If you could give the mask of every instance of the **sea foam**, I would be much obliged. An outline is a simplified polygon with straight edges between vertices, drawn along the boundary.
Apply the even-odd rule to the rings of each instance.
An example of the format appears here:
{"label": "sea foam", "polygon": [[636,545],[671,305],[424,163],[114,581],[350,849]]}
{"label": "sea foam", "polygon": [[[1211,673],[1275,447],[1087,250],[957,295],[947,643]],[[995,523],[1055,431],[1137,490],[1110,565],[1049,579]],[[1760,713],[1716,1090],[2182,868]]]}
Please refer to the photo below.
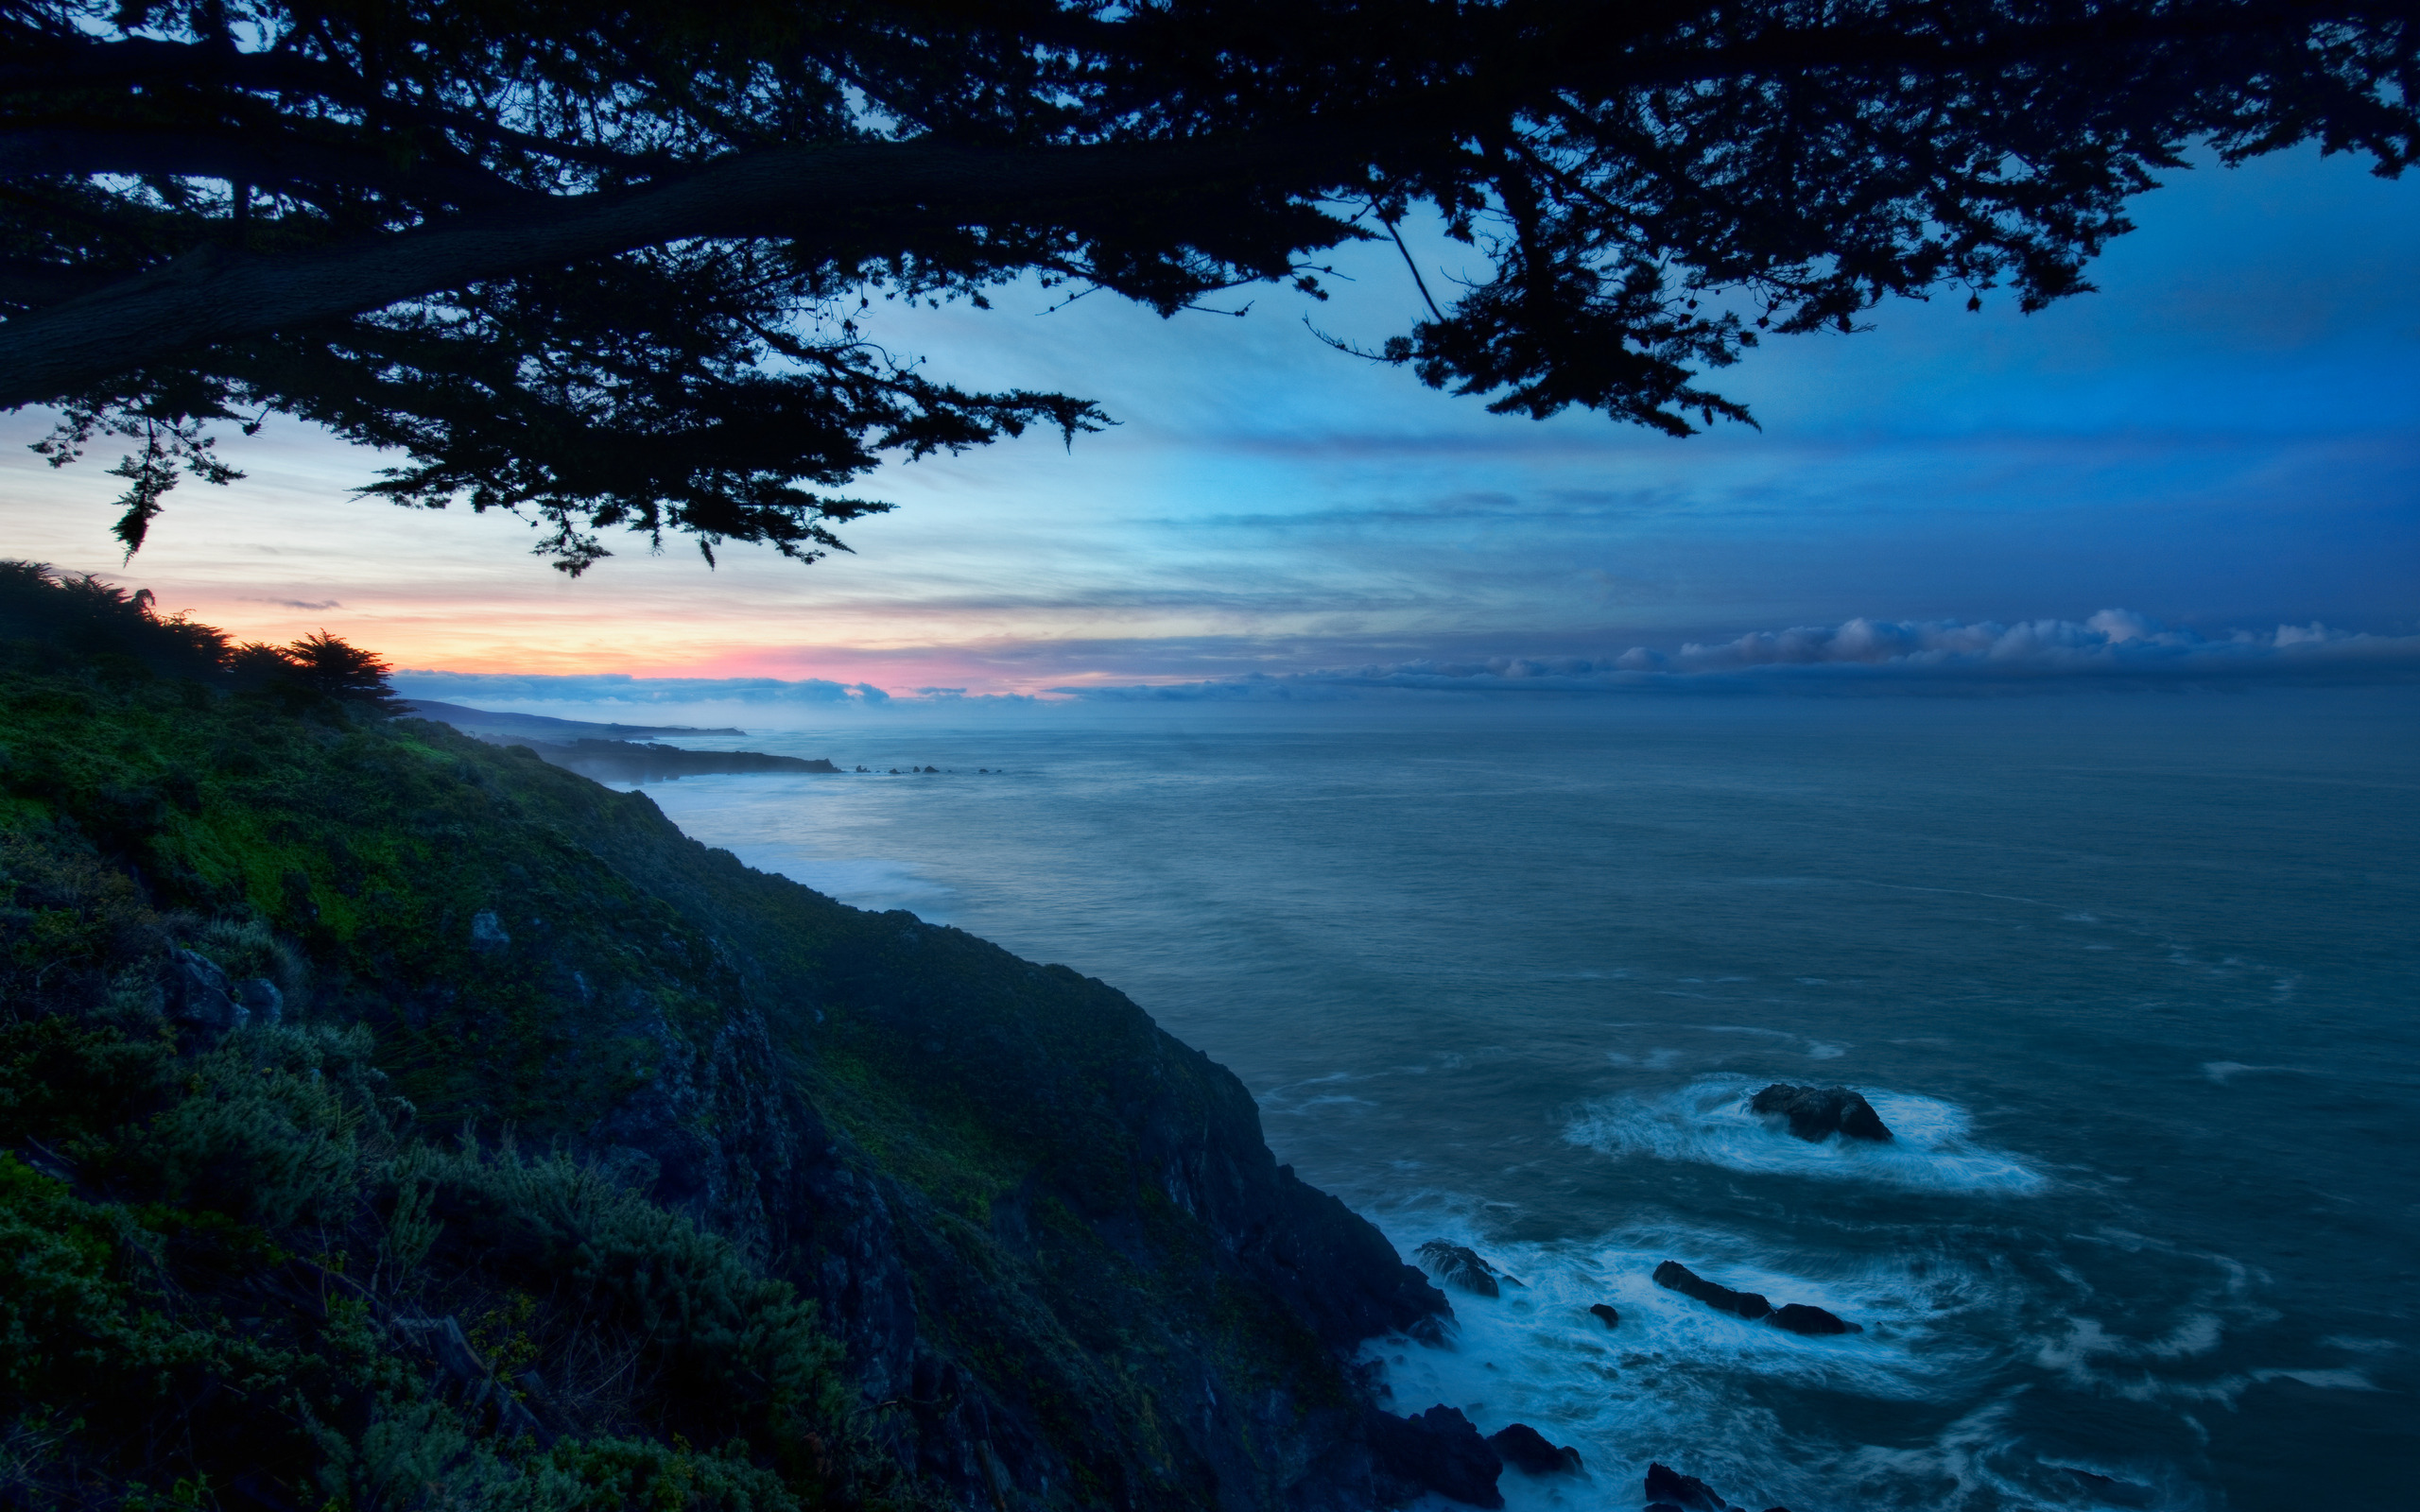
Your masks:
{"label": "sea foam", "polygon": [[1747,1172],[1878,1182],[1906,1188],[2030,1196],[2047,1188],[2048,1178],[2015,1156],[1979,1145],[1970,1139],[1971,1121],[1963,1109],[1946,1101],[1912,1094],[1867,1090],[1865,1095],[1895,1138],[1885,1143],[1833,1137],[1816,1143],[1798,1139],[1774,1122],[1748,1111],[1748,1099],[1763,1082],[1732,1074],[1699,1077],[1681,1089],[1656,1093],[1625,1093],[1593,1102],[1564,1129],[1567,1141],[1615,1156],[1635,1155],[1716,1165]]}
{"label": "sea foam", "polygon": [[[1367,1348],[1400,1413],[1442,1403],[1461,1409],[1486,1434],[1519,1420],[1582,1453],[1586,1481],[1504,1474],[1509,1512],[1635,1505],[1635,1488],[1650,1461],[1679,1465],[1743,1505],[1837,1506],[1841,1486],[1858,1486],[1860,1508],[2076,1508],[2101,1505],[2090,1484],[2044,1462],[1990,1409],[1945,1428],[1937,1440],[1881,1446],[1800,1425],[1787,1431],[1768,1401],[1774,1387],[1912,1404],[1972,1393],[2005,1362],[2002,1344],[2034,1298],[2004,1274],[1929,1255],[1769,1252],[1742,1235],[1672,1225],[1634,1225],[1585,1244],[1496,1241],[1448,1210],[1397,1213],[1386,1227],[1405,1253],[1428,1237],[1471,1245],[1500,1269],[1527,1280],[1494,1298],[1451,1293],[1457,1320],[1441,1345],[1378,1340]],[[1864,1326],[1859,1334],[1811,1339],[1719,1312],[1652,1283],[1655,1263],[1676,1258],[1731,1285],[1823,1306]],[[2169,1479],[2126,1505],[2177,1507],[2199,1505],[2194,1491]],[[2157,1466],[2093,1466],[2095,1473],[2158,1482]],[[1586,1310],[1599,1301],[1616,1307],[1620,1322],[1610,1330]]]}

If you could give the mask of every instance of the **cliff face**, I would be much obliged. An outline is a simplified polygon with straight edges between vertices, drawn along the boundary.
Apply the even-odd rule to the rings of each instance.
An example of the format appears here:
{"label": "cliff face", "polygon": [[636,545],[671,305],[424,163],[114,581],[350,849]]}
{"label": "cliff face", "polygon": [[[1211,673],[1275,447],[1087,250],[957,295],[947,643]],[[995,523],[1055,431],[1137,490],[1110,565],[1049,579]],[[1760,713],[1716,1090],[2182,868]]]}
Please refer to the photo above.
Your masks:
{"label": "cliff face", "polygon": [[1339,1366],[1360,1339],[1435,1327],[1444,1300],[1369,1224],[1273,1161],[1249,1093],[1230,1073],[1164,1033],[1122,993],[1060,967],[1037,967],[971,936],[900,914],[862,915],[685,840],[633,795],[595,836],[599,859],[695,922],[732,974],[736,1010],[693,1039],[658,1015],[638,1025],[657,1047],[651,1076],[582,1131],[607,1160],[653,1173],[652,1193],[770,1256],[822,1302],[871,1401],[892,1404],[883,1431],[926,1474],[976,1501],[1069,1498],[1086,1504],[1367,1507],[1398,1493],[1363,1450],[1363,1394]]}
{"label": "cliff face", "polygon": [[[1273,1162],[1246,1089],[1107,986],[900,914],[862,914],[685,839],[646,800],[417,720],[384,721],[17,647],[0,682],[0,930],[11,954],[0,1038],[78,1035],[74,1076],[99,1079],[120,1043],[159,1058],[109,1121],[29,1113],[40,1065],[0,1046],[0,1130],[42,1201],[87,1217],[207,1205],[152,1149],[155,1125],[219,1091],[177,1065],[251,1066],[301,1097],[344,1083],[354,1174],[319,1216],[320,1274],[349,1274],[391,1368],[360,1366],[354,1460],[378,1423],[440,1414],[514,1486],[538,1485],[534,1443],[577,1482],[613,1454],[684,1455],[682,1486],[761,1471],[814,1502],[980,1506],[1372,1507],[1419,1488],[1373,1461],[1370,1400],[1345,1362],[1362,1338],[1436,1327],[1444,1300],[1371,1226]],[[841,1395],[724,1381],[760,1427],[705,1454],[669,1375],[614,1376],[582,1331],[608,1327],[645,1361],[688,1328],[562,1299],[596,1281],[600,1232],[659,1211],[695,1221],[731,1265],[814,1302],[814,1328],[836,1342]],[[189,1321],[232,1360],[241,1334],[291,1327],[297,1350],[330,1350],[331,1304],[257,1299],[257,1278],[218,1270],[184,1290],[233,1287],[262,1317]],[[292,1465],[226,1504],[314,1504],[300,1481],[337,1475],[321,1408],[285,1410]],[[544,1180],[585,1194],[546,1240],[472,1246],[469,1234],[520,1231]],[[75,1408],[67,1366],[44,1387],[0,1382],[0,1414]],[[478,1392],[437,1339],[458,1313],[487,1353]],[[385,1260],[419,1203],[441,1233],[416,1269]],[[282,1255],[303,1241],[251,1209],[218,1215]],[[85,1445],[78,1472],[140,1479],[118,1447]],[[761,1338],[786,1290],[739,1306],[738,1337]],[[562,1157],[530,1177],[495,1142]],[[127,1316],[140,1313],[141,1266],[126,1264]],[[487,1143],[440,1159],[466,1129]]]}

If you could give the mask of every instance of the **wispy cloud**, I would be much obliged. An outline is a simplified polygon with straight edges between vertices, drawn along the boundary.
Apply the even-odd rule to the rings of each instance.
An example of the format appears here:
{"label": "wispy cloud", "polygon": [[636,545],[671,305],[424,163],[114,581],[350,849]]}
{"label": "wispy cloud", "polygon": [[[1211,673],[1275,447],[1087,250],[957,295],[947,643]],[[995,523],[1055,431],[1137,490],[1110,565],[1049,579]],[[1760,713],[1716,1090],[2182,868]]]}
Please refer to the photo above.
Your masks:
{"label": "wispy cloud", "polygon": [[767,678],[643,678],[615,674],[532,675],[455,672],[428,669],[405,669],[394,674],[390,681],[406,696],[485,706],[497,704],[572,703],[595,706],[734,703],[748,705],[879,705],[891,696],[882,688],[864,682],[846,683],[817,679],[787,680]]}
{"label": "wispy cloud", "polygon": [[245,596],[238,602],[254,603],[308,611],[337,610],[345,607],[337,600],[313,601],[278,597]]}
{"label": "wispy cloud", "polygon": [[2106,610],[2083,621],[2046,619],[2017,623],[1853,619],[1838,625],[1794,627],[1664,649],[1637,645],[1608,657],[1494,657],[1418,661],[1154,685],[1071,686],[1051,690],[1063,696],[1098,700],[1232,700],[1346,697],[1363,690],[1557,694],[1773,691],[1849,693],[1976,691],[2085,685],[2116,686],[2407,680],[2420,678],[2420,637],[2345,632],[2316,623],[2209,636],[2165,627],[2135,610]]}

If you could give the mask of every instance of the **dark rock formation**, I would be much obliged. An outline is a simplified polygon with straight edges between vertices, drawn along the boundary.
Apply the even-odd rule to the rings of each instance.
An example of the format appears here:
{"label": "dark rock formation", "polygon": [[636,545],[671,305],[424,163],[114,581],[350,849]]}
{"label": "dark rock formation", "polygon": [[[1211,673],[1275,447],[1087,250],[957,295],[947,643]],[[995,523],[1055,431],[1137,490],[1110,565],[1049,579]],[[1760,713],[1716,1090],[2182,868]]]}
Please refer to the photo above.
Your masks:
{"label": "dark rock formation", "polygon": [[1748,1319],[1766,1318],[1772,1310],[1767,1298],[1759,1294],[1739,1292],[1699,1277],[1679,1263],[1668,1260],[1660,1263],[1651,1275],[1657,1285],[1677,1291],[1714,1307]]}
{"label": "dark rock formation", "polygon": [[1439,1239],[1424,1243],[1415,1254],[1421,1267],[1443,1282],[1476,1294],[1492,1297],[1499,1296],[1498,1273],[1472,1249]]}
{"label": "dark rock formation", "polygon": [[1771,1319],[1779,1328],[1803,1335],[1832,1335],[1862,1332],[1861,1326],[1842,1319],[1822,1308],[1805,1304],[1790,1303],[1775,1309]]}
{"label": "dark rock formation", "polygon": [[[1645,1480],[1646,1493],[1651,1503],[1646,1512],[1745,1512],[1741,1507],[1728,1503],[1704,1483],[1695,1477],[1683,1475],[1658,1463],[1651,1465]],[[1772,1507],[1766,1512],[1789,1512],[1788,1507]]]}
{"label": "dark rock formation", "polygon": [[1730,1505],[1706,1484],[1695,1477],[1681,1474],[1659,1463],[1652,1463],[1645,1476],[1645,1491],[1650,1503],[1676,1508],[1683,1512],[1732,1512]]}
{"label": "dark rock formation", "polygon": [[1542,1435],[1526,1424],[1514,1423],[1487,1437],[1486,1442],[1494,1448],[1504,1463],[1530,1475],[1580,1473],[1583,1467],[1582,1459],[1575,1448],[1555,1446]]}
{"label": "dark rock formation", "polygon": [[173,951],[162,981],[163,1011],[187,1041],[207,1045],[248,1022],[250,1011],[238,999],[227,974],[215,962],[194,951],[180,948]]}
{"label": "dark rock formation", "polygon": [[1837,1132],[1849,1138],[1876,1142],[1890,1142],[1893,1136],[1862,1094],[1840,1086],[1822,1088],[1775,1083],[1755,1093],[1749,1103],[1752,1113],[1786,1117],[1790,1133],[1806,1142],[1820,1142]]}
{"label": "dark rock formation", "polygon": [[284,1015],[284,993],[275,983],[266,978],[250,978],[241,983],[234,995],[237,1001],[248,1012],[254,1022],[273,1025],[281,1022]]}
{"label": "dark rock formation", "polygon": [[1610,1329],[1617,1327],[1619,1322],[1619,1314],[1616,1309],[1607,1303],[1591,1304],[1587,1311],[1601,1321]]}
{"label": "dark rock formation", "polygon": [[1435,1491],[1452,1500],[1483,1508],[1500,1508],[1505,1504],[1496,1486],[1504,1462],[1461,1411],[1441,1404],[1409,1418],[1373,1410],[1367,1420],[1367,1438],[1381,1471],[1410,1487]]}

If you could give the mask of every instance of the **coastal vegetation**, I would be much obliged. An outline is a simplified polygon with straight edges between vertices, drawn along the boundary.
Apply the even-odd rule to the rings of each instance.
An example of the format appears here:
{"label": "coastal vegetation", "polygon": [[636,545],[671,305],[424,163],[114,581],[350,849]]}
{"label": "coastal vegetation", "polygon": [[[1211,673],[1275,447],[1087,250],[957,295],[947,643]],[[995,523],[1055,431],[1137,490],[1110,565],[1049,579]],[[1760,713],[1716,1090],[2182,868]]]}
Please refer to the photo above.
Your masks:
{"label": "coastal vegetation", "polygon": [[901,914],[863,914],[685,839],[645,799],[384,709],[374,659],[349,647],[243,647],[106,585],[7,563],[0,590],[0,1500],[29,1506],[286,1507],[1345,1506],[1400,1500],[1419,1489],[1374,1451],[1412,1431],[1375,1408],[1347,1359],[1363,1337],[1434,1327],[1443,1299],[1368,1225],[1273,1163],[1243,1087],[1105,986]]}

